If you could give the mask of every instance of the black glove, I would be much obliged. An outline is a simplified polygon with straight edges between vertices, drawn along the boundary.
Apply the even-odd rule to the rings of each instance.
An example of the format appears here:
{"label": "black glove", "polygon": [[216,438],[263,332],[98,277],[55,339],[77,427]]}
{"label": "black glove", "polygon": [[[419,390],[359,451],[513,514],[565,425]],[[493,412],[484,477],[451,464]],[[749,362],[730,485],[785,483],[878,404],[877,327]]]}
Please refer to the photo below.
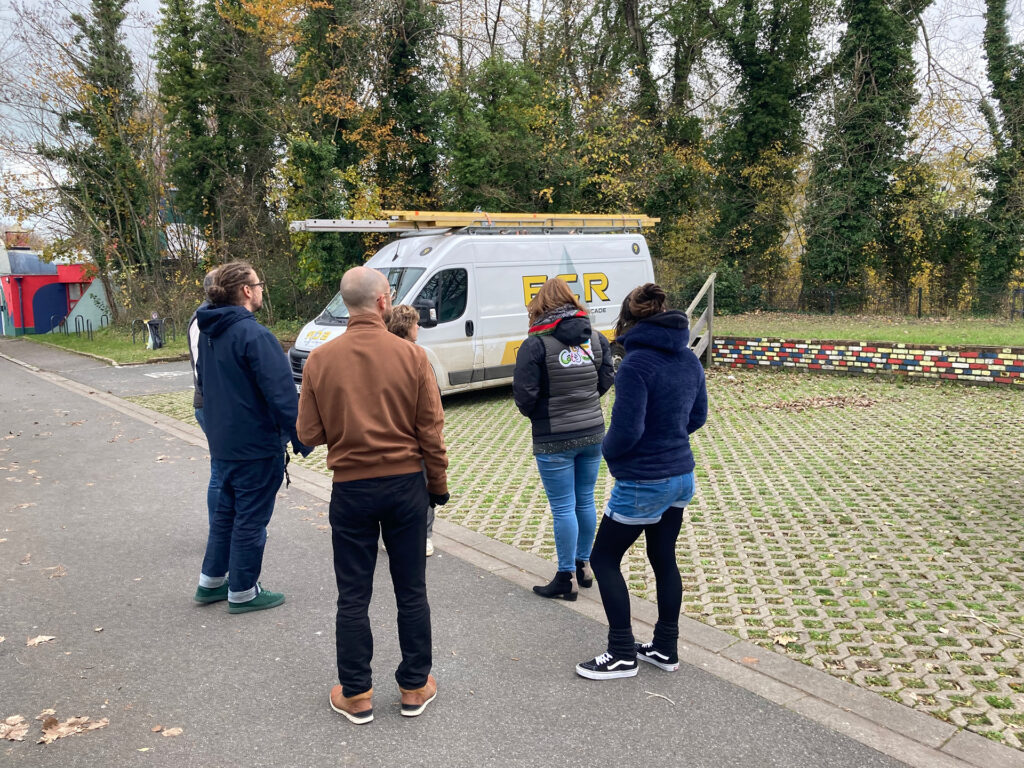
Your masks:
{"label": "black glove", "polygon": [[296,439],[291,440],[293,452],[296,454],[300,455],[305,458],[309,456],[315,448],[313,447],[307,446]]}
{"label": "black glove", "polygon": [[430,506],[443,506],[450,500],[450,494],[446,492],[442,494],[429,493]]}

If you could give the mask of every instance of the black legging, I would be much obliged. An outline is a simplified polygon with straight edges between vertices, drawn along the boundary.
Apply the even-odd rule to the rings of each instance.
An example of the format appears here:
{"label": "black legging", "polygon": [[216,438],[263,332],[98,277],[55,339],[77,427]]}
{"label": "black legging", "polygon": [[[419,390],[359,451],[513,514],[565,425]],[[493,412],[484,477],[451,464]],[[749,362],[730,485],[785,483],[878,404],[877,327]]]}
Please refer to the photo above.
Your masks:
{"label": "black legging", "polygon": [[628,589],[620,569],[622,557],[643,531],[646,537],[647,554],[655,575],[657,592],[658,618],[655,628],[653,643],[656,648],[667,653],[676,652],[682,593],[681,579],[676,561],[675,548],[682,521],[683,508],[670,507],[656,524],[630,525],[614,521],[606,516],[602,518],[591,556],[591,565],[597,580],[609,625],[608,650],[616,656],[631,658],[635,656]]}

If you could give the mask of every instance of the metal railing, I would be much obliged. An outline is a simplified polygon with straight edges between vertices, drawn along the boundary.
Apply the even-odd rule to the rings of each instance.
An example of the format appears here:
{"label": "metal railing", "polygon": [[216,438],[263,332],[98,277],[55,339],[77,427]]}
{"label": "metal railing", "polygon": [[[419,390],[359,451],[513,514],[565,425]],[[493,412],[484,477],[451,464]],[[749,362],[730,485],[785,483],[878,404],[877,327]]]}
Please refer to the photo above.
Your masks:
{"label": "metal railing", "polygon": [[[714,290],[717,273],[712,273],[708,278],[685,312],[690,319],[690,346],[699,359],[702,355],[705,368],[712,364],[713,347]],[[706,299],[706,306],[702,314],[694,321],[693,314],[702,299]]]}

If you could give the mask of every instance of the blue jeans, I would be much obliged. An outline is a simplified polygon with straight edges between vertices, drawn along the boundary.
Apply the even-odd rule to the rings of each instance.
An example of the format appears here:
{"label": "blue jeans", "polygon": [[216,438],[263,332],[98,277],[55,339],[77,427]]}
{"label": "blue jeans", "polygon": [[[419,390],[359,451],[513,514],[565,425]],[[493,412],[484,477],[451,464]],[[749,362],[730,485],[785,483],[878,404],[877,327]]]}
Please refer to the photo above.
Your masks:
{"label": "blue jeans", "polygon": [[200,580],[200,586],[216,586],[215,582],[228,575],[229,592],[228,599],[232,602],[244,602],[255,597],[257,593],[255,587],[260,574],[266,538],[266,527],[272,516],[276,495],[284,477],[284,453],[278,456],[257,460],[233,461],[213,459],[211,463],[221,480],[222,485],[210,530]]}
{"label": "blue jeans", "polygon": [[[217,506],[220,490],[220,480],[216,466],[211,460],[211,470],[207,493],[208,519],[209,525],[212,526],[214,512]],[[202,407],[195,409],[195,417],[205,434],[205,421]]]}
{"label": "blue jeans", "polygon": [[563,452],[550,454],[537,454],[535,458],[553,516],[554,532],[559,572],[576,571],[575,560],[589,561],[596,528],[596,509],[594,499],[594,490],[602,457],[600,443]]}
{"label": "blue jeans", "polygon": [[650,525],[658,523],[663,513],[670,507],[682,508],[688,504],[695,492],[695,473],[691,473],[655,480],[632,480],[616,479],[605,514],[614,521],[629,525]]}

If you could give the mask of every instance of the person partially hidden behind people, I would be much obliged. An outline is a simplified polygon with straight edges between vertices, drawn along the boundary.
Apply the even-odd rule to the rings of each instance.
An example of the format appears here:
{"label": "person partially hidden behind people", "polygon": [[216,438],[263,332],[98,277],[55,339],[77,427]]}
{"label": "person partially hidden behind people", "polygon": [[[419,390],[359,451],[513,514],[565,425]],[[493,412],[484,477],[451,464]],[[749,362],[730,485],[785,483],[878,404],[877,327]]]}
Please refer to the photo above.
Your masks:
{"label": "person partially hidden behind people", "polygon": [[214,304],[196,311],[200,336],[196,381],[203,394],[203,414],[213,470],[221,484],[212,519],[195,602],[210,603],[227,600],[230,614],[269,609],[284,603],[285,595],[262,588],[259,581],[266,539],[266,527],[272,516],[276,494],[285,475],[286,443],[290,441],[295,451],[307,456],[311,449],[301,444],[296,434],[297,397],[288,361],[276,337],[257,321],[253,313],[262,308],[264,285],[248,262],[236,261],[221,266],[207,295]]}
{"label": "person partially hidden behind people", "polygon": [[312,350],[305,365],[299,405],[298,435],[306,445],[328,445],[327,464],[335,473],[329,512],[338,596],[336,626],[338,684],[330,692],[330,706],[355,724],[369,723],[373,718],[372,654],[373,640],[368,615],[380,536],[386,548],[397,602],[399,642],[402,658],[396,672],[402,716],[418,716],[437,695],[437,683],[432,673],[431,625],[425,578],[426,506],[447,504],[447,456],[442,434],[444,417],[437,384],[424,350],[388,332],[386,322],[391,312],[390,284],[379,271],[357,266],[344,273],[339,290],[350,314],[346,333]]}
{"label": "person partially hidden behind people", "polygon": [[[419,326],[419,312],[414,308],[408,305],[399,305],[392,308],[391,316],[387,323],[388,332],[413,343],[417,342]],[[427,508],[427,525],[425,554],[428,558],[434,554],[434,546],[432,540],[432,533],[436,512],[434,504],[429,504]]]}

